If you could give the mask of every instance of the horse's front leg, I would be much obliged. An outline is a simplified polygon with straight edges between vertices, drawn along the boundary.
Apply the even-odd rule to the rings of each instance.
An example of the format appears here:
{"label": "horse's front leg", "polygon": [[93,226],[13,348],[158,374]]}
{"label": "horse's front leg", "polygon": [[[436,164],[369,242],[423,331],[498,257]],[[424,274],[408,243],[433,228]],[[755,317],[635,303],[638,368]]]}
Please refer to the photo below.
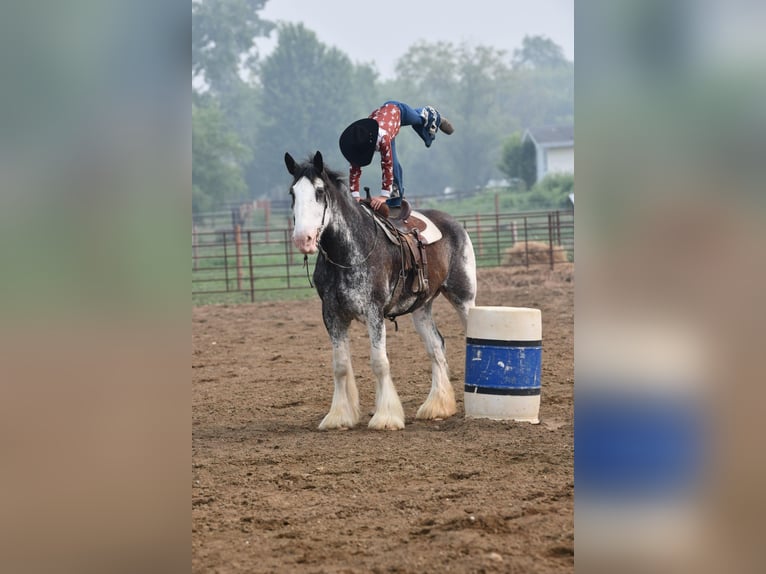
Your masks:
{"label": "horse's front leg", "polygon": [[368,318],[367,324],[371,345],[371,367],[376,380],[376,404],[375,413],[368,424],[369,428],[383,430],[396,430],[404,428],[404,413],[402,405],[395,388],[390,373],[390,367],[386,351],[386,331],[383,317],[377,317]]}
{"label": "horse's front leg", "polygon": [[428,355],[432,363],[432,378],[431,387],[428,397],[415,414],[417,419],[438,419],[450,417],[457,412],[456,402],[453,388],[449,380],[448,369],[443,338],[439,332],[432,318],[431,301],[424,306],[414,311],[412,315],[415,328],[423,341]]}
{"label": "horse's front leg", "polygon": [[342,324],[332,322],[327,324],[333,349],[333,362],[334,392],[331,406],[329,411],[320,424],[319,429],[324,430],[354,427],[359,422],[360,414],[359,398],[351,361],[350,347],[348,337],[348,323]]}

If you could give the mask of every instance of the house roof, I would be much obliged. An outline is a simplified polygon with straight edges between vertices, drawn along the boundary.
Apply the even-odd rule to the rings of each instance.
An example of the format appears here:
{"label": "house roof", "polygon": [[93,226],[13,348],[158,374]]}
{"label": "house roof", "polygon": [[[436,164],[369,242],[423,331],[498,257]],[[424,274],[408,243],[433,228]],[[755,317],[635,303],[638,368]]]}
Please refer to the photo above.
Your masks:
{"label": "house roof", "polygon": [[557,125],[543,126],[527,129],[524,134],[524,138],[529,137],[537,145],[544,147],[553,147],[565,145],[573,145],[574,141],[574,124],[567,124],[565,125]]}

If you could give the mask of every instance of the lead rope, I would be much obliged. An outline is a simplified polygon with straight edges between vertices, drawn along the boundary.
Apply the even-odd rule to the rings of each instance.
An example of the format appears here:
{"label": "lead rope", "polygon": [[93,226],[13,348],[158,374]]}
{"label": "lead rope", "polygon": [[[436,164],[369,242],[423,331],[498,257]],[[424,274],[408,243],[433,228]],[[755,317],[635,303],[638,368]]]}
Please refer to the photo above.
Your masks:
{"label": "lead rope", "polygon": [[304,253],[304,264],[303,264],[306,269],[307,278],[310,286],[312,288],[314,288],[309,272],[308,255]]}

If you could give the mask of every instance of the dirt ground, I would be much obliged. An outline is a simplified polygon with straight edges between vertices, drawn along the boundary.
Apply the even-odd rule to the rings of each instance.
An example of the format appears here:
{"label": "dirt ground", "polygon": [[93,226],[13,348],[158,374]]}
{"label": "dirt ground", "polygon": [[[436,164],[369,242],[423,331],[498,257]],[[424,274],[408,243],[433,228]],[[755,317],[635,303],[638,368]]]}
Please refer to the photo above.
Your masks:
{"label": "dirt ground", "polygon": [[434,317],[446,341],[451,378],[458,401],[458,414],[444,421],[416,421],[413,416],[430,389],[430,363],[409,317],[400,317],[398,333],[387,321],[389,355],[393,379],[405,409],[406,427],[403,431],[372,431],[366,427],[375,397],[365,327],[355,324],[352,330],[353,361],[364,415],[361,424],[352,430],[323,432],[316,429],[330,405],[332,393],[331,347],[322,323],[319,300],[197,307],[193,311],[192,398],[192,571],[196,573],[318,572],[339,573],[510,572],[519,573],[574,572],[573,389],[574,272],[572,264],[561,264],[553,272],[546,267],[479,269],[478,305],[530,306],[541,309],[543,322],[541,424],[465,419],[463,409],[465,335],[455,312],[442,297],[434,304]]}

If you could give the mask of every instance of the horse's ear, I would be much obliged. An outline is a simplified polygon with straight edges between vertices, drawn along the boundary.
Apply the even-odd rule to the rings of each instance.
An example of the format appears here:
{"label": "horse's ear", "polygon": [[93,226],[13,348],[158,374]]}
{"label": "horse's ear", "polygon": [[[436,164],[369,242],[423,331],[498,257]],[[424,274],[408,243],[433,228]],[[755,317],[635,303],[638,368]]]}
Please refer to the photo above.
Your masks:
{"label": "horse's ear", "polygon": [[313,163],[314,167],[318,173],[323,173],[324,169],[323,159],[320,151],[317,151],[313,159]]}
{"label": "horse's ear", "polygon": [[292,156],[287,152],[286,152],[284,156],[284,160],[288,171],[291,175],[295,175],[296,167],[296,163]]}

